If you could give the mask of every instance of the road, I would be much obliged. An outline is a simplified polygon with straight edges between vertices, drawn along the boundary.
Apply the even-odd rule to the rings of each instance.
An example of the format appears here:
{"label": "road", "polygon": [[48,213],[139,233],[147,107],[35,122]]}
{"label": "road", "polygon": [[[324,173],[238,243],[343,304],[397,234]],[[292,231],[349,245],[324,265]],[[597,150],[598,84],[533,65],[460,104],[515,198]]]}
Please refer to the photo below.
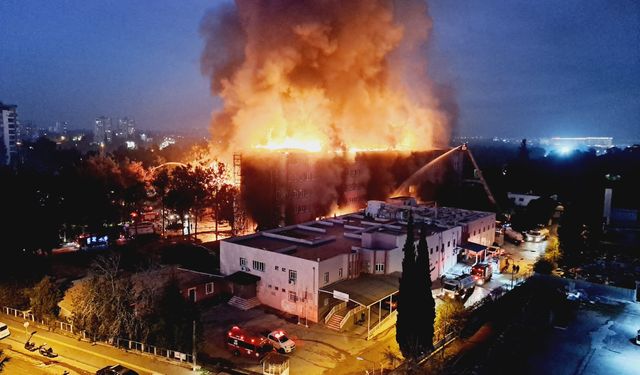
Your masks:
{"label": "road", "polygon": [[[157,374],[169,374],[184,375],[193,373],[189,368],[180,366],[150,355],[128,352],[103,344],[92,344],[42,329],[29,327],[29,333],[36,332],[30,340],[38,345],[46,343],[53,348],[59,355],[56,359],[50,360],[51,364],[57,364],[79,374],[93,374],[99,369],[109,365],[121,364],[138,372],[142,375]],[[8,325],[11,331],[11,336],[1,340],[1,343],[11,345],[12,349],[35,359],[44,357],[35,352],[28,352],[24,347],[26,334],[22,319],[0,314],[0,320]]]}

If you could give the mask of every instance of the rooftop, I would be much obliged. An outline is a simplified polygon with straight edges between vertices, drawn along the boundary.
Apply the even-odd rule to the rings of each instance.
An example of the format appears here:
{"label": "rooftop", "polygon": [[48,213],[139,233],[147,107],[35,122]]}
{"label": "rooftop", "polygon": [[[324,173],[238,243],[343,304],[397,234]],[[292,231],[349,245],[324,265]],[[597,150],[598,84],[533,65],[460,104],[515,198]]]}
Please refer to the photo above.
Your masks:
{"label": "rooftop", "polygon": [[367,306],[373,304],[386,297],[398,291],[401,272],[395,272],[387,275],[363,275],[357,278],[344,280],[326,286],[320,289],[330,292],[337,291],[348,294],[350,299],[356,301],[361,304]]}
{"label": "rooftop", "polygon": [[[355,247],[363,248],[362,234],[374,232],[395,236],[403,236],[407,234],[406,215],[396,215],[400,210],[411,209],[415,212],[416,224],[414,229],[419,230],[423,225],[427,232],[427,236],[444,231],[453,227],[486,216],[493,214],[491,213],[444,207],[437,208],[430,206],[406,206],[399,204],[390,204],[377,201],[383,204],[373,215],[368,207],[366,214],[360,212],[331,217],[286,227],[268,230],[245,236],[226,239],[221,241],[234,243],[249,247],[288,255],[309,260],[320,261],[344,254],[353,252]],[[388,248],[376,248],[376,250],[392,250]]]}

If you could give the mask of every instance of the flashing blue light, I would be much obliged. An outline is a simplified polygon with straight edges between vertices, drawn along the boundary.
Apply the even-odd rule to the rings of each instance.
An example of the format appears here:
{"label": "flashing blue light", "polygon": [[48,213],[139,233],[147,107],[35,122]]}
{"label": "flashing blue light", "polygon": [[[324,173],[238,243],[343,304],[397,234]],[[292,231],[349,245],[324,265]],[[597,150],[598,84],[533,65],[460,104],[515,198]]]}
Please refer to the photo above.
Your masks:
{"label": "flashing blue light", "polygon": [[563,146],[559,148],[558,151],[560,155],[566,155],[570,154],[573,150],[570,146]]}

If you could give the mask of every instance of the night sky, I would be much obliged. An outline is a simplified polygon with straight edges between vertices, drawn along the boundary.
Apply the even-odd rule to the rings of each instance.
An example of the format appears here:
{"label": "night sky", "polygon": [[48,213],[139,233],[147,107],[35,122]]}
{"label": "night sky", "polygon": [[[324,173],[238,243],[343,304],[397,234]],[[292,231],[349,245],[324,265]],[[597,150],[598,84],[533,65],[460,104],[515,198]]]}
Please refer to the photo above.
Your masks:
{"label": "night sky", "polygon": [[[431,75],[435,80],[452,86],[456,90],[460,112],[458,134],[515,137],[609,135],[620,138],[640,138],[640,2],[632,0],[515,1],[491,0],[477,1],[433,0],[428,3],[435,25],[429,50]],[[88,128],[97,115],[135,116],[139,127],[147,129],[193,128],[206,129],[216,102],[209,94],[207,79],[200,74],[199,59],[204,44],[198,33],[199,22],[206,11],[219,0],[66,1],[1,0],[0,5],[0,101],[17,105],[21,120],[31,120],[40,126],[51,126],[55,120],[69,121],[74,128]]]}

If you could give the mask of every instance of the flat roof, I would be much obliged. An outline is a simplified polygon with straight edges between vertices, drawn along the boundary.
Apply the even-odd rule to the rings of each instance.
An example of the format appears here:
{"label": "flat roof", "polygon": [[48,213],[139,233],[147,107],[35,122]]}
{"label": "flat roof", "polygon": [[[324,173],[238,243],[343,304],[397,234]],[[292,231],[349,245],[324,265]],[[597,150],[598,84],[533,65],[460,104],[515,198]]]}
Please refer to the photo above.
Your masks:
{"label": "flat roof", "polygon": [[[250,235],[225,239],[221,241],[292,256],[299,258],[316,261],[322,261],[339,255],[353,252],[353,247],[362,247],[361,234],[376,232],[394,236],[404,236],[407,232],[407,223],[393,218],[381,220],[377,218],[367,217],[358,212],[332,217],[327,217],[322,219],[285,227],[268,230]],[[429,223],[417,222],[414,227],[416,239],[419,234],[420,228],[424,227],[427,231],[427,236],[442,232],[462,223],[481,217],[492,215],[491,213],[444,207],[437,208],[424,206],[414,207],[420,215],[434,220]],[[396,206],[401,209],[406,206]]]}
{"label": "flat roof", "polygon": [[362,274],[359,278],[343,280],[326,286],[320,289],[331,293],[335,290],[348,294],[350,299],[367,306],[371,305],[388,296],[398,291],[399,287],[399,280],[401,276],[400,271],[385,275],[376,275]]}
{"label": "flat roof", "polygon": [[[360,246],[361,242],[359,238],[352,238],[344,236],[345,230],[341,225],[337,225],[331,226],[326,226],[326,233],[317,233],[298,228],[294,230],[296,234],[307,232],[318,237],[327,239],[326,241],[316,244],[312,244],[300,243],[295,241],[299,236],[288,238],[275,238],[269,237],[263,233],[234,239],[227,240],[241,245],[255,248],[284,254],[308,260],[323,260],[331,258],[341,254],[352,253],[352,246]],[[290,233],[290,231],[275,232],[283,236]]]}

